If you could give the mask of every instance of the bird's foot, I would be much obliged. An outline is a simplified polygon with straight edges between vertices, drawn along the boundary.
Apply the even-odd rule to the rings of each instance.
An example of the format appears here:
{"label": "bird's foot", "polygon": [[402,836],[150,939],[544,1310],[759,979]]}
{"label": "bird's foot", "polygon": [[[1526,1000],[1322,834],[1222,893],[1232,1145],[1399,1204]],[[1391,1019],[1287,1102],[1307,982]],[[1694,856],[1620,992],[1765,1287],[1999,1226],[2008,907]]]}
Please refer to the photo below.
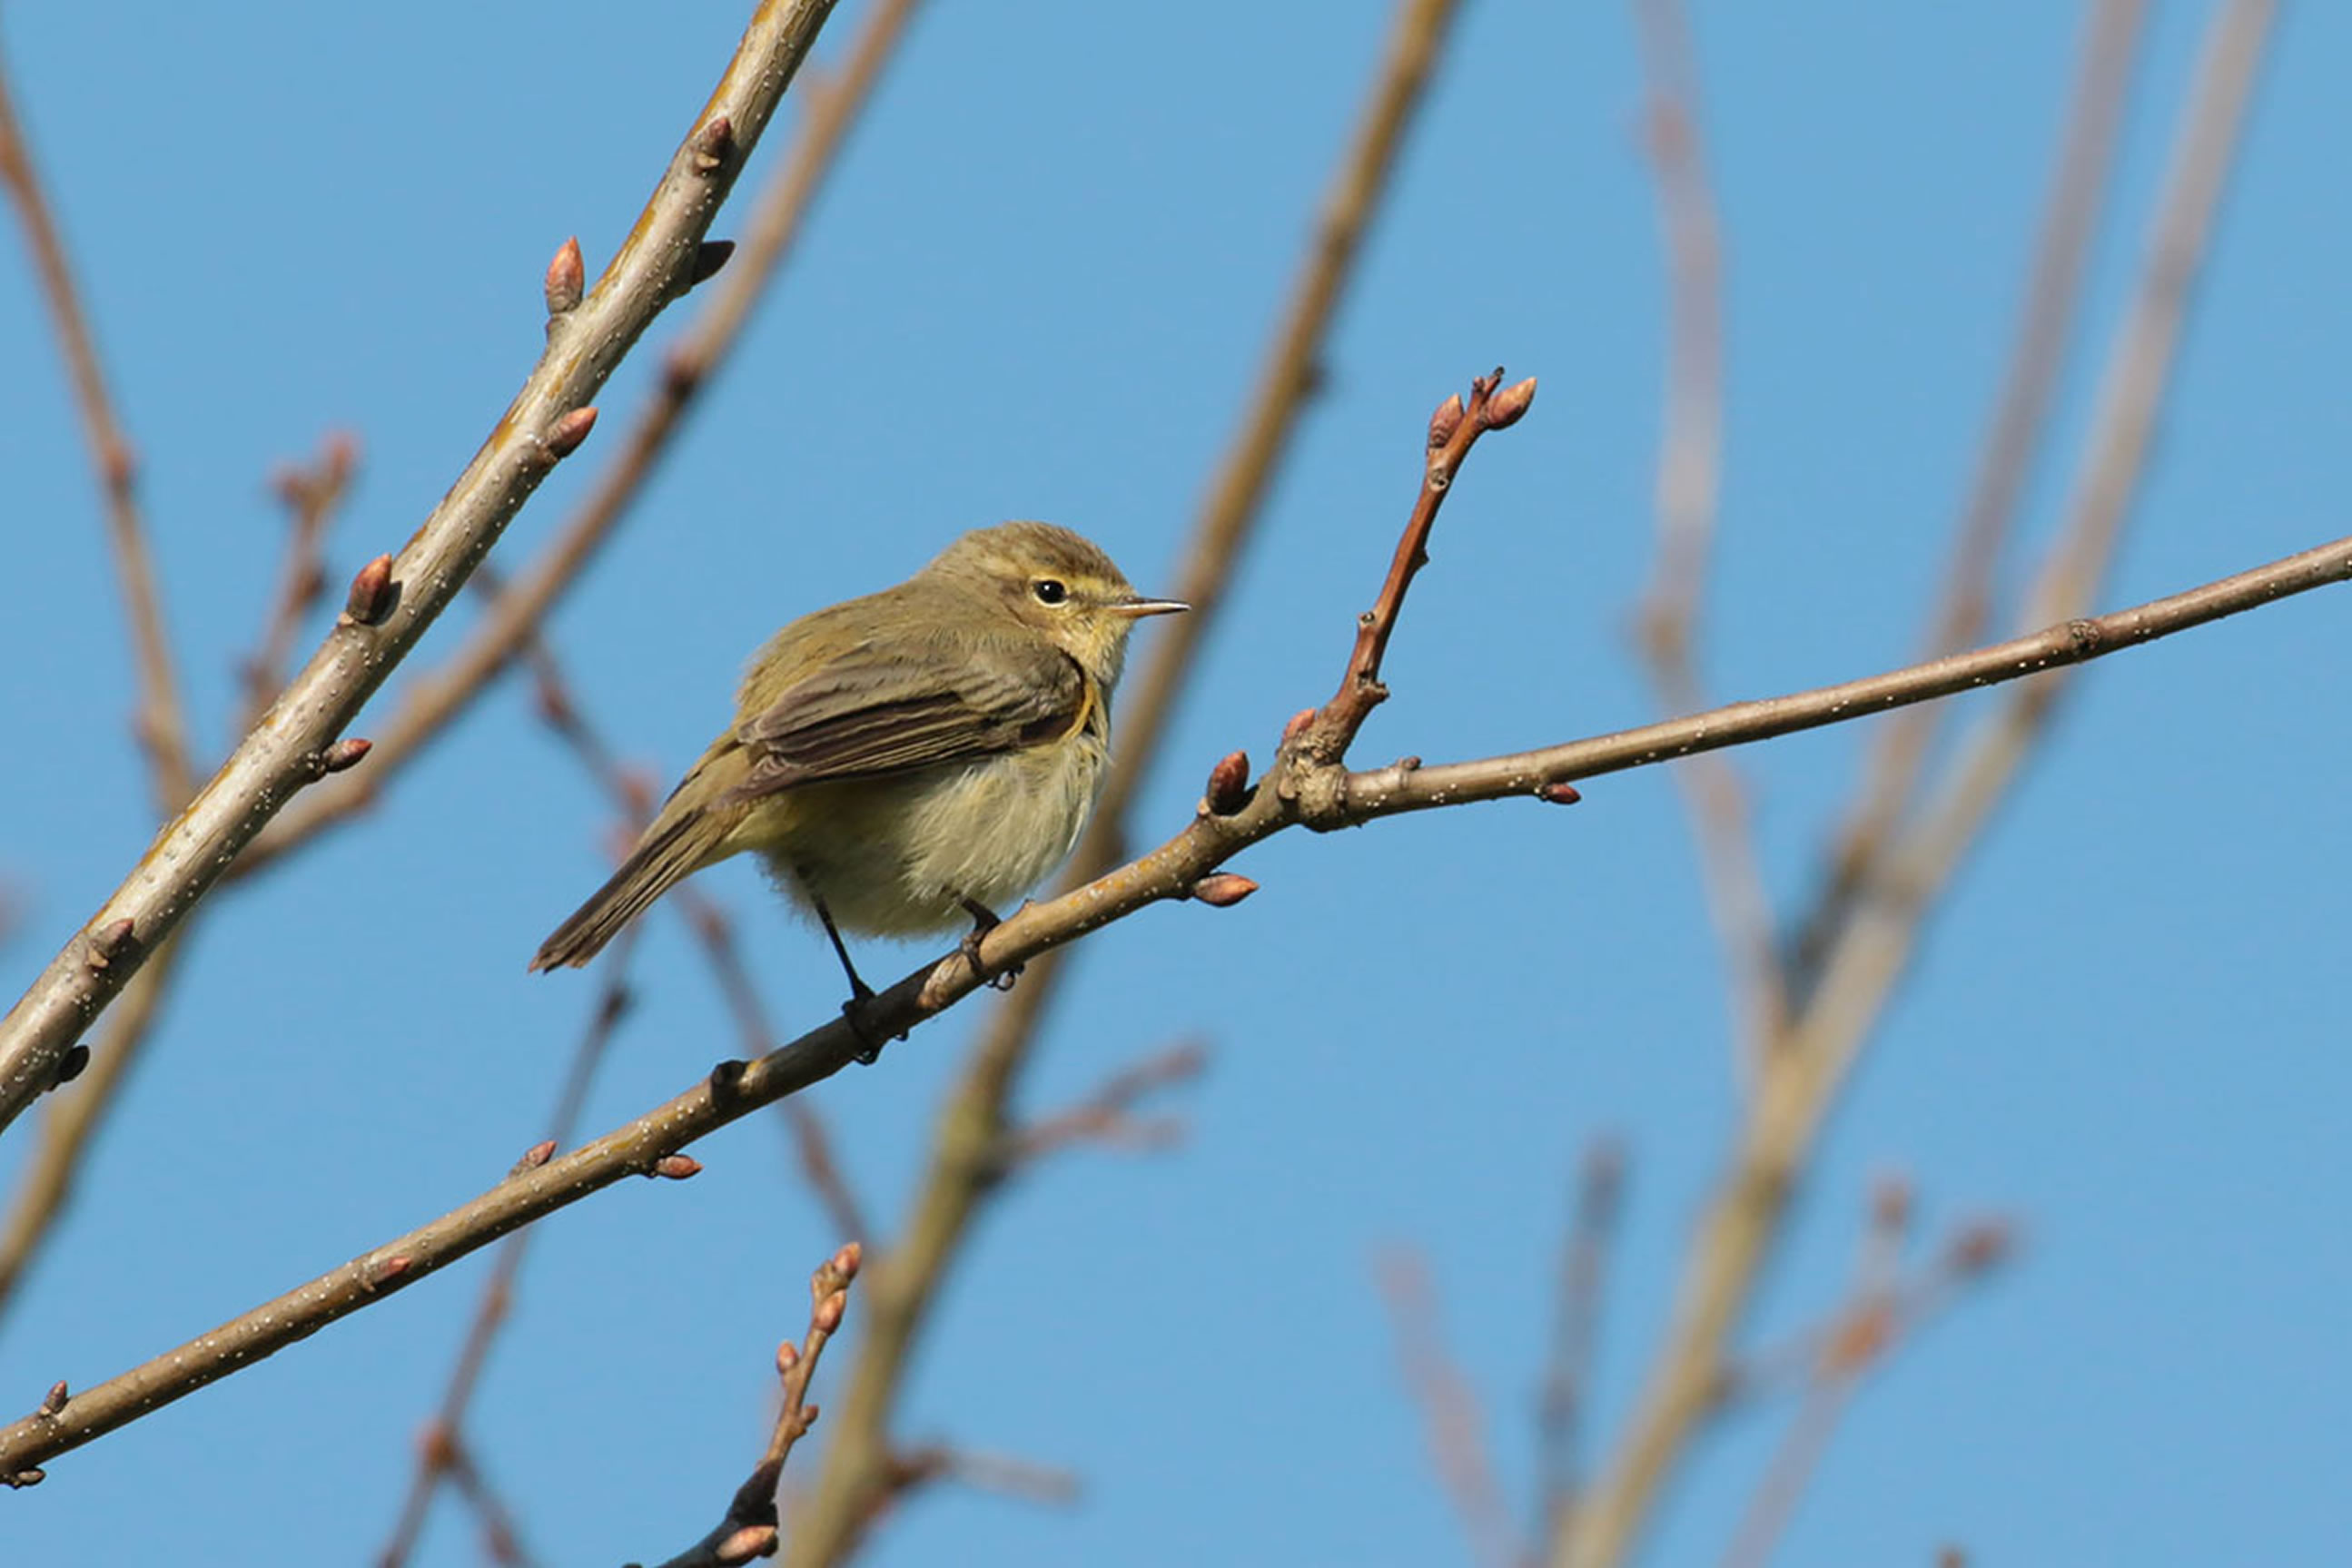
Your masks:
{"label": "bird's foot", "polygon": [[962,896],[959,902],[974,921],[973,927],[960,943],[959,950],[970,967],[975,980],[982,982],[1000,991],[1009,990],[1023,972],[1024,966],[1015,965],[992,977],[987,971],[980,954],[981,946],[987,934],[1003,923],[1003,918],[979,901]]}
{"label": "bird's foot", "polygon": [[854,1052],[854,1060],[862,1065],[874,1065],[890,1038],[905,1040],[908,1035],[902,1030],[893,1038],[879,1030],[870,1019],[870,1008],[877,994],[852,973],[853,994],[842,1006],[842,1013],[853,1034],[860,1043],[860,1049]]}

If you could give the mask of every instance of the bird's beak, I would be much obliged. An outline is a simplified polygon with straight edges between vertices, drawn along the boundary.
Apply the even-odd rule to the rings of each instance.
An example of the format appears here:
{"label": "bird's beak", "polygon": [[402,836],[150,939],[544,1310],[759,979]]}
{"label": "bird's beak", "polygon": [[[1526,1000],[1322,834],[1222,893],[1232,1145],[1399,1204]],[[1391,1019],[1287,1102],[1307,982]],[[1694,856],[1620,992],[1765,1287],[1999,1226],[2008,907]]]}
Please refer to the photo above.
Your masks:
{"label": "bird's beak", "polygon": [[1107,606],[1113,613],[1130,618],[1138,618],[1188,612],[1191,606],[1185,602],[1170,600],[1134,599]]}

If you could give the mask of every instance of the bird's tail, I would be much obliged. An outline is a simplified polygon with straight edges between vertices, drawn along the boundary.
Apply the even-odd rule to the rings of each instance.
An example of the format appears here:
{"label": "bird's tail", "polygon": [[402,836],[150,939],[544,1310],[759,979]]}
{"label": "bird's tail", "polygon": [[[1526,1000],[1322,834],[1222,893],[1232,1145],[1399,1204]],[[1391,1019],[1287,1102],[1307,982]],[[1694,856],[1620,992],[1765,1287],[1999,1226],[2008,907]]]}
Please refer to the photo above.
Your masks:
{"label": "bird's tail", "polygon": [[545,940],[528,967],[534,972],[561,966],[583,967],[621,930],[681,879],[709,862],[740,813],[698,808],[685,809],[653,826],[611,878]]}

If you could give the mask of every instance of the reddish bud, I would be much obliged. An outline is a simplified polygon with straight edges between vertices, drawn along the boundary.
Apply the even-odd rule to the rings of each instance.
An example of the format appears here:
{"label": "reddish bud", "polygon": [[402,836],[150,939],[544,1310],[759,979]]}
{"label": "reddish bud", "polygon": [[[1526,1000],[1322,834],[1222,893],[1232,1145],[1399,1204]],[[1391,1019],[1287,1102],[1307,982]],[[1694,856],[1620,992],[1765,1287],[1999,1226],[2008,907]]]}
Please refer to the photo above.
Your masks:
{"label": "reddish bud", "polygon": [[1528,410],[1536,392],[1537,381],[1529,378],[1493,394],[1484,410],[1482,423],[1486,430],[1499,430],[1517,423]]}
{"label": "reddish bud", "polygon": [[684,1180],[699,1174],[703,1167],[699,1161],[689,1155],[679,1154],[673,1154],[662,1157],[653,1166],[653,1174],[665,1179]]}
{"label": "reddish bud", "polygon": [[779,1345],[775,1360],[779,1375],[789,1375],[800,1359],[800,1350],[793,1342],[784,1341]]}
{"label": "reddish bud", "polygon": [[1300,736],[1316,716],[1318,710],[1313,708],[1301,709],[1286,722],[1282,736],[1282,744],[1286,747]]}
{"label": "reddish bud", "polygon": [[352,580],[341,622],[346,625],[373,625],[390,612],[397,600],[397,590],[392,580],[392,556],[381,555],[362,567]]}
{"label": "reddish bud", "polygon": [[546,308],[551,317],[567,314],[580,305],[584,294],[584,263],[576,235],[567,239],[555,254],[546,270],[543,287]]}
{"label": "reddish bud", "polygon": [[1231,816],[1248,803],[1249,760],[1244,751],[1237,749],[1228,754],[1213,766],[1204,793],[1204,805],[1212,815]]}
{"label": "reddish bud", "polygon": [[510,1176],[543,1166],[551,1160],[558,1145],[554,1139],[541,1141],[527,1149],[509,1170]]}
{"label": "reddish bud", "polygon": [[1428,445],[1433,450],[1443,448],[1450,443],[1458,430],[1466,412],[1463,400],[1458,393],[1448,397],[1433,413],[1428,427]]}
{"label": "reddish bud", "polygon": [[37,1409],[36,1416],[42,1418],[53,1418],[64,1409],[69,1399],[68,1383],[61,1379],[52,1385]]}
{"label": "reddish bud", "polygon": [[394,1255],[378,1261],[371,1268],[363,1281],[363,1287],[372,1292],[396,1282],[411,1271],[414,1260],[406,1255]]}
{"label": "reddish bud", "polygon": [[1540,785],[1535,792],[1538,798],[1549,803],[1566,805],[1579,803],[1581,799],[1580,793],[1571,785],[1565,782],[1557,782]]}
{"label": "reddish bud", "polygon": [[361,762],[372,751],[373,742],[363,737],[345,737],[331,744],[319,754],[319,766],[323,773],[331,774],[346,770]]}
{"label": "reddish bud", "polygon": [[694,134],[691,143],[695,166],[700,172],[707,173],[717,170],[734,151],[735,140],[731,120],[728,116],[720,115],[713,118]]}
{"label": "reddish bud", "polygon": [[1216,873],[1202,878],[1192,885],[1189,894],[1194,899],[1217,908],[1227,908],[1239,904],[1258,890],[1259,884],[1248,877],[1230,873]]}
{"label": "reddish bud", "polygon": [[561,416],[551,424],[543,439],[545,447],[550,455],[559,460],[571,455],[583,443],[596,423],[598,414],[594,405],[583,405]]}
{"label": "reddish bud", "polygon": [[845,1291],[836,1291],[818,1303],[812,1315],[812,1329],[829,1334],[838,1331],[845,1312],[847,1298]]}
{"label": "reddish bud", "polygon": [[830,1265],[841,1277],[844,1282],[855,1278],[862,1263],[862,1242],[850,1241],[838,1249],[830,1261]]}
{"label": "reddish bud", "polygon": [[5,1484],[11,1488],[21,1490],[40,1484],[46,1478],[46,1471],[38,1467],[29,1467],[5,1476]]}

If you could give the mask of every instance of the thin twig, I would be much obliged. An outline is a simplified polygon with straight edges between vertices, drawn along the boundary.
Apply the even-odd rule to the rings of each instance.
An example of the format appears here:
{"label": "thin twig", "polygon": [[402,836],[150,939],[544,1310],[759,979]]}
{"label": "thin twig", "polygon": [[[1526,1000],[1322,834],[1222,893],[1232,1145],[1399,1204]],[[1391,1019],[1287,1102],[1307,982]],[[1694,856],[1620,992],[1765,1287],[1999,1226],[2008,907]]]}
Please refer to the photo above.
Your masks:
{"label": "thin twig", "polygon": [[[1336,828],[1402,812],[1507,797],[1549,797],[1563,782],[1715,747],[1843,721],[1856,715],[2088,660],[2294,593],[2352,580],[2352,538],[2199,589],[1927,666],[1793,696],[1746,704],[1556,747],[1444,767],[1319,773],[1297,764],[1298,797],[1263,788],[1230,817],[1202,811],[1162,846],[1071,893],[1019,909],[990,934],[992,964],[1022,965],[1155,903],[1189,898],[1202,879],[1240,851],[1289,827]],[[867,1052],[866,1037],[903,1035],[986,985],[958,949],[929,961],[868,1001],[864,1035],[838,1018],[753,1061],[725,1064],[696,1087],[546,1166],[516,1174],[474,1200],[141,1366],[78,1394],[61,1409],[0,1427],[0,1484],[316,1332],[520,1227],[632,1175],[655,1174],[674,1153],[717,1128],[838,1071]],[[1776,1071],[1759,1095],[1736,1188],[1708,1222],[1710,1235],[1776,1218],[1791,1166],[1775,1152],[1801,1146],[1822,1103],[1811,1086]],[[950,1118],[940,1160],[960,1163],[968,1173],[956,1187],[967,1207],[988,1186],[1003,1133],[1001,1120]],[[901,1277],[929,1285],[952,1247],[923,1209],[886,1263],[914,1256],[926,1265]],[[869,1285],[873,1333],[884,1332],[884,1296],[898,1284],[879,1269]],[[922,1314],[920,1303],[891,1303],[890,1332],[911,1338]],[[1811,1065],[1827,1060],[1807,1041],[1790,1059]],[[844,1424],[856,1417],[856,1386],[845,1400]],[[1752,1267],[1744,1245],[1726,1256]],[[821,1485],[812,1511],[827,1506]]]}
{"label": "thin twig", "polygon": [[[461,1452],[467,1417],[493,1343],[510,1314],[515,1287],[532,1232],[524,1228],[505,1239],[482,1289],[473,1318],[437,1408],[419,1446],[418,1462],[391,1534],[376,1559],[378,1568],[401,1568],[414,1553],[438,1484],[450,1476],[453,1457]],[[547,1141],[524,1154],[526,1163],[541,1163],[575,1132],[590,1087],[630,1002],[628,970],[637,932],[623,932],[574,1051],[548,1126]]]}
{"label": "thin twig", "polygon": [[1171,1118],[1139,1118],[1134,1113],[1139,1104],[1164,1089],[1196,1079],[1206,1067],[1206,1051],[1198,1042],[1186,1042],[1155,1052],[1115,1073],[1092,1092],[1067,1109],[1034,1119],[1006,1137],[1001,1164],[1006,1174],[1048,1155],[1081,1144],[1110,1145],[1133,1149],[1162,1149],[1181,1134],[1181,1124]]}
{"label": "thin twig", "polygon": [[72,1092],[49,1098],[38,1121],[33,1146],[12,1190],[5,1223],[0,1225],[0,1317],[11,1307],[70,1199],[81,1161],[144,1052],[167,997],[185,936],[184,931],[150,958],[107,1017],[84,1071],[74,1080]]}
{"label": "thin twig", "polygon": [[799,1346],[787,1340],[779,1348],[775,1363],[782,1384],[781,1407],[762,1458],[731,1498],[719,1523],[686,1552],[666,1561],[659,1568],[727,1568],[774,1553],[779,1537],[778,1484],[793,1448],[818,1419],[818,1406],[807,1403],[806,1396],[824,1349],[841,1325],[847,1307],[849,1290],[862,1264],[860,1248],[851,1241],[815,1271],[811,1280],[812,1309],[808,1328]]}
{"label": "thin twig", "polygon": [[316,461],[309,466],[289,465],[275,477],[273,486],[287,511],[289,528],[283,563],[257,647],[240,667],[247,699],[239,734],[253,727],[284,683],[287,664],[305,617],[314,609],[325,591],[324,541],[333,518],[346,497],[357,460],[357,443],[347,433],[336,432],[325,438]]}
{"label": "thin twig", "polygon": [[[1974,841],[2053,700],[2053,682],[2023,685],[1958,761],[1950,780],[1862,898],[1822,964],[1820,978],[1757,1086],[1731,1158],[1689,1248],[1675,1318],[1606,1476],[1555,1547],[1565,1568],[1611,1568],[1623,1561],[1713,1403],[1732,1340],[1786,1216],[1790,1198],[1821,1126],[1908,961],[1927,910]],[[2231,162],[2273,9],[2270,0],[2231,0],[2210,27],[2134,302],[2114,351],[2071,522],[2031,603],[2034,613],[2070,614],[2087,600],[2133,497],[2213,209]],[[2072,621],[2037,639],[2099,639],[2150,624],[2164,625],[2307,570],[2337,570],[2337,546],[2285,561],[2119,617]],[[1965,667],[1981,653],[1933,662],[1921,669]]]}
{"label": "thin twig", "polygon": [[173,821],[165,826],[126,880],[58,954],[0,1024],[0,1128],[56,1083],[59,1066],[74,1042],[289,799],[333,768],[355,759],[341,735],[373,693],[411,650],[553,466],[585,439],[595,419],[590,400],[662,308],[693,285],[707,228],[832,7],[834,0],[763,0],[709,100],[700,111],[619,254],[583,300],[551,319],[548,347],[482,447],[397,557],[374,560],[355,578],[344,617],[271,711]]}
{"label": "thin twig", "polygon": [[149,758],[157,812],[167,819],[184,804],[194,789],[194,770],[185,716],[152,555],[137,499],[137,460],[116,412],[69,262],[14,109],[5,60],[0,60],[0,176],[17,209],[38,277],[48,304],[105,502],[109,535],[129,622],[139,686],[133,729]]}
{"label": "thin twig", "polygon": [[[2146,5],[2144,0],[2095,0],[2090,7],[2075,88],[2005,382],[1942,578],[1946,596],[1925,641],[1922,657],[1937,657],[1958,650],[1980,635],[1991,614],[1992,579],[2037,459],[2080,298],[2082,273],[2107,193]],[[1832,852],[1825,883],[1791,946],[1791,964],[1801,989],[1808,989],[1823,955],[1909,806],[1937,729],[1936,709],[1918,708],[1889,722],[1874,737],[1864,773]]]}
{"label": "thin twig", "polygon": [[[1423,98],[1460,0],[1401,0],[1380,72],[1321,207],[1307,254],[1233,442],[1196,517],[1173,591],[1193,608],[1163,631],[1121,705],[1118,750],[1108,784],[1058,885],[1064,891],[1084,884],[1124,861],[1133,800],[1160,750],[1237,565],[1320,375],[1325,345],[1368,234],[1391,186],[1394,164]],[[877,1264],[868,1297],[869,1318],[809,1506],[796,1522],[790,1561],[799,1568],[835,1564],[849,1556],[880,1504],[898,1488],[889,1422],[921,1322],[993,1176],[1018,1080],[1059,989],[1060,965],[1031,963],[1021,986],[993,1012],[943,1113],[933,1158],[888,1257]]]}
{"label": "thin twig", "polygon": [[[1890,1204],[1883,1188],[1848,1299],[1825,1329],[1807,1336],[1801,1399],[1726,1551],[1724,1568],[1764,1568],[1806,1490],[1845,1410],[1865,1378],[1885,1362],[1899,1343],[1907,1342],[1959,1288],[1981,1278],[2013,1249],[2007,1226],[1986,1221],[1963,1228],[1919,1279],[1906,1281],[1901,1273],[1901,1252],[1908,1210],[1907,1192]],[[1743,1374],[1732,1382],[1738,1394],[1751,1396],[1756,1380]]]}
{"label": "thin twig", "polygon": [[[1666,711],[1689,711],[1704,703],[1697,643],[1703,591],[1719,504],[1724,392],[1720,223],[1703,154],[1696,69],[1688,25],[1679,0],[1633,0],[1648,84],[1646,120],[1668,269],[1668,341],[1665,404],[1655,484],[1658,547],[1652,586],[1639,622],[1638,641],[1660,706]],[[1783,1024],[1786,1000],[1774,919],[1753,836],[1748,788],[1728,758],[1708,756],[1672,769],[1686,806],[1710,911],[1724,950],[1735,1012],[1736,1059],[1750,1081],[1767,1042]]]}
{"label": "thin twig", "polygon": [[453,1439],[444,1467],[451,1484],[476,1515],[481,1528],[483,1555],[503,1568],[530,1568],[535,1561],[522,1545],[514,1514],[488,1481],[468,1445]]}
{"label": "thin twig", "polygon": [[1483,1434],[1484,1423],[1476,1396],[1466,1375],[1444,1349],[1437,1291],[1425,1259],[1414,1252],[1393,1249],[1376,1260],[1376,1278],[1390,1313],[1404,1382],[1422,1413],[1430,1454],[1441,1483],[1469,1539],[1474,1558],[1490,1568],[1514,1568],[1523,1556]]}
{"label": "thin twig", "polygon": [[1622,1199],[1624,1155],[1615,1138],[1595,1139],[1580,1163],[1572,1212],[1561,1248],[1558,1303],[1538,1416],[1539,1470],[1538,1540],[1554,1539],[1573,1509],[1581,1487],[1580,1450],[1603,1293],[1604,1278]]}
{"label": "thin twig", "polygon": [[804,114],[790,155],[761,191],[748,218],[742,244],[713,285],[700,312],[665,355],[656,389],[579,507],[537,557],[515,573],[511,588],[446,660],[405,682],[399,702],[379,728],[377,753],[369,768],[312,793],[250,845],[236,874],[257,872],[336,821],[366,809],[404,767],[427,748],[512,662],[625,517],[674,443],[699,392],[723,367],[793,246],[916,8],[916,0],[878,0],[836,78],[829,73],[804,97]]}

